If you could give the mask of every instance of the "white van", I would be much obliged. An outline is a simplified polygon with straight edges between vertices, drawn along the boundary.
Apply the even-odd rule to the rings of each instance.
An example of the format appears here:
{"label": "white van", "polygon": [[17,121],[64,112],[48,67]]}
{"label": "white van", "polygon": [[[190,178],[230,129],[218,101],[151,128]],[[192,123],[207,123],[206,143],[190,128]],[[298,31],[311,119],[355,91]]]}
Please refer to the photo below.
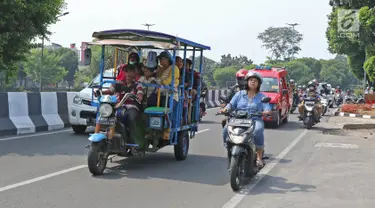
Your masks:
{"label": "white van", "polygon": [[[100,74],[98,74],[90,83],[73,98],[73,103],[71,107],[71,112],[69,112],[69,120],[73,130],[77,134],[81,134],[85,132],[88,126],[95,126],[97,108],[91,105],[93,90],[92,88],[100,84]],[[104,74],[104,77],[113,77],[113,68],[111,69],[107,69]],[[106,83],[102,88],[107,88],[112,84]],[[93,100],[96,100],[95,96]]]}

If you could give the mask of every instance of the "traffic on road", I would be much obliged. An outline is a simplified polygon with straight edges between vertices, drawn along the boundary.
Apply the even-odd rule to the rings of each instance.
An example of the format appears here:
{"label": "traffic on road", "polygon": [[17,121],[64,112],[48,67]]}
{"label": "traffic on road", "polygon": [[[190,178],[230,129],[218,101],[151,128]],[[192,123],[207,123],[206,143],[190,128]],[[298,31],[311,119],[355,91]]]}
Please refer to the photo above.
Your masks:
{"label": "traffic on road", "polygon": [[[343,143],[349,140],[321,134],[321,129],[325,126],[329,116],[325,116],[320,123],[310,131],[306,130],[293,113],[288,124],[277,129],[265,128],[265,151],[269,159],[265,160],[265,166],[239,193],[234,193],[229,186],[226,151],[222,144],[221,119],[215,115],[219,109],[215,108],[207,111],[207,115],[200,125],[196,137],[191,141],[190,152],[187,160],[176,163],[173,154],[173,148],[167,148],[157,153],[143,157],[124,158],[114,158],[113,162],[108,162],[108,169],[100,176],[92,176],[87,169],[87,150],[83,147],[88,144],[87,135],[76,135],[70,130],[4,138],[0,139],[0,161],[1,169],[0,192],[0,207],[106,207],[123,207],[125,202],[129,207],[145,207],[157,205],[161,207],[274,207],[302,203],[319,203],[326,199],[324,203],[334,205],[345,204],[345,200],[340,202],[332,198],[334,194],[323,194],[334,190],[333,185],[338,182],[341,173],[333,167],[339,167],[355,153],[357,149],[321,148],[314,147],[315,143],[336,140]],[[365,195],[360,196],[360,190],[352,190],[359,199]],[[356,183],[351,178],[347,183]],[[355,170],[350,170],[346,174],[350,174]],[[336,163],[329,166],[330,161]],[[339,196],[341,191],[335,190]],[[330,174],[331,179],[326,181]]]}

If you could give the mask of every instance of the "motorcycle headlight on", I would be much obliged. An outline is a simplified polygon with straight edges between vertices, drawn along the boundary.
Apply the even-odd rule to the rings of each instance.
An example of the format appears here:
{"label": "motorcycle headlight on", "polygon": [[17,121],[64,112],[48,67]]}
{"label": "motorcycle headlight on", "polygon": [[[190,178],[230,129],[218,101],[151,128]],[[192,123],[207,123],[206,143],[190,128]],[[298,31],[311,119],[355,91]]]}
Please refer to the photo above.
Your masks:
{"label": "motorcycle headlight on", "polygon": [[249,136],[252,132],[253,131],[253,127],[249,128],[242,128],[230,126],[228,126],[228,133],[229,139],[232,143],[236,144],[240,144],[250,142],[248,141],[244,141],[252,138],[253,137]]}
{"label": "motorcycle headlight on", "polygon": [[111,116],[113,112],[113,109],[111,105],[109,104],[108,104],[104,103],[106,104],[101,104],[100,108],[99,109],[100,116],[105,118]]}

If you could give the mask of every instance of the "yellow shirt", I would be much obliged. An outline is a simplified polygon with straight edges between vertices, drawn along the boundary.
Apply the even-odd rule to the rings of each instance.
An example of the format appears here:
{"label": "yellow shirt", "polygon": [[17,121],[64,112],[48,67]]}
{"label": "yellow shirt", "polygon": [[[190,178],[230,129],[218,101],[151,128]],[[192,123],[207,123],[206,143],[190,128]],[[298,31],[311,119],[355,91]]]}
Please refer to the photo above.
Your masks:
{"label": "yellow shirt", "polygon": [[[161,85],[170,85],[172,81],[172,65],[170,66],[162,72],[160,73],[158,77],[160,80]],[[175,89],[174,90],[174,96],[173,96],[176,101],[178,101],[178,87],[179,83],[180,71],[178,67],[176,66],[174,66],[174,85],[173,85]]]}

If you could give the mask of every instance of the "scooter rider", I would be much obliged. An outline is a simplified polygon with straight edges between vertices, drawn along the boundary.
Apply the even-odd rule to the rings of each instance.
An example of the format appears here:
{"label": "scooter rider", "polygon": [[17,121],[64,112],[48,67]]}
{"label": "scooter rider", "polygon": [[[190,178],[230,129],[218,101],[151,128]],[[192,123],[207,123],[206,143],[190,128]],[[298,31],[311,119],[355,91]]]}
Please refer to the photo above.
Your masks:
{"label": "scooter rider", "polygon": [[298,92],[296,88],[296,84],[294,80],[292,79],[291,78],[290,83],[291,90],[293,94],[293,104],[298,104],[299,102]]}
{"label": "scooter rider", "polygon": [[[308,84],[307,90],[302,99],[309,97],[315,97],[316,99],[316,105],[315,103],[316,111],[318,112],[316,112],[318,116],[317,117],[319,123],[320,121],[320,117],[322,113],[322,106],[320,103],[320,97],[318,93],[315,91],[317,90],[316,83],[312,81],[311,80]],[[302,102],[298,107],[299,114],[300,114],[298,118],[301,120],[303,120],[304,108],[304,103]]]}
{"label": "scooter rider", "polygon": [[330,94],[330,91],[327,86],[327,83],[323,83],[322,86],[322,88],[320,92],[321,96],[323,94],[329,95],[327,94]]}
{"label": "scooter rider", "polygon": [[249,71],[245,69],[241,69],[237,72],[236,73],[236,79],[237,83],[229,89],[230,91],[228,95],[228,100],[231,100],[237,91],[238,90],[244,90],[247,83],[246,82],[244,79],[248,72]]}
{"label": "scooter rider", "polygon": [[[208,93],[208,89],[207,86],[203,80],[202,78],[201,81],[201,94],[200,98],[202,98],[202,101],[200,103],[200,107],[202,110],[204,114],[205,116],[206,114],[206,106],[204,102],[204,100]],[[206,96],[202,96],[203,92],[206,92],[204,93],[205,95]]]}
{"label": "scooter rider", "polygon": [[[229,92],[227,98],[228,101],[231,100],[236,93],[237,92],[241,90],[244,90],[247,83],[246,82],[244,79],[248,72],[249,71],[245,69],[241,69],[237,72],[236,73],[236,81],[237,81],[236,85],[233,86],[229,88]],[[223,128],[226,124],[226,119],[223,119],[222,122],[222,126]],[[226,103],[224,103],[220,106],[223,107],[224,107],[228,104]]]}
{"label": "scooter rider", "polygon": [[341,90],[340,86],[337,86],[335,90],[336,92],[334,93],[341,95],[342,94],[342,90]]}
{"label": "scooter rider", "polygon": [[[271,106],[267,103],[261,103],[261,99],[266,96],[260,92],[260,87],[262,83],[263,79],[257,72],[249,71],[244,79],[246,82],[245,89],[240,91],[236,93],[230,102],[221,112],[227,112],[230,110],[246,110],[250,114],[258,112],[262,112],[263,115],[270,115],[271,111]],[[257,156],[257,166],[262,167],[264,166],[263,160],[264,142],[264,120],[260,117],[254,117],[255,125],[254,133]],[[225,146],[228,134],[227,125],[223,129],[223,138],[224,144]]]}

